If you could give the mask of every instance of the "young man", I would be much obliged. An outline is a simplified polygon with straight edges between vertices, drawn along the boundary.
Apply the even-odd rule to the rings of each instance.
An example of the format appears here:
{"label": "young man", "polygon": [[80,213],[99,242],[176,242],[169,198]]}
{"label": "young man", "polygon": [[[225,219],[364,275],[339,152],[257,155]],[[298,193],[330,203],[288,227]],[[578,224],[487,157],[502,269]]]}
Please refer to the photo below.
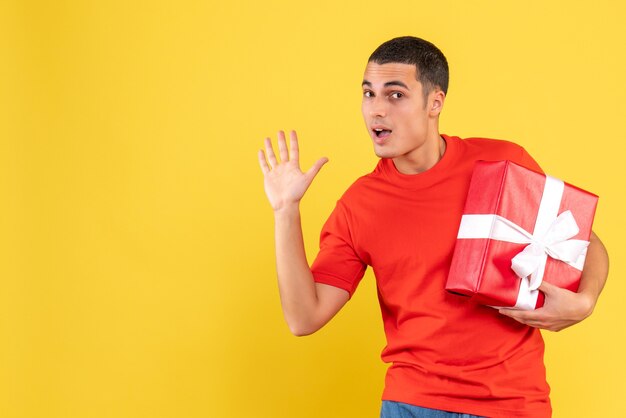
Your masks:
{"label": "young man", "polygon": [[592,234],[579,291],[575,293],[544,283],[539,289],[545,293],[545,306],[534,311],[499,310],[478,305],[444,289],[474,162],[478,160],[510,160],[534,170],[542,170],[523,148],[511,142],[476,138],[463,139],[438,133],[438,119],[444,104],[448,83],[448,64],[443,54],[432,44],[416,37],[401,37],[382,44],[370,57],[364,73],[362,112],[376,155],[381,158],[373,172],[358,179],[343,195],[322,229],[319,254],[310,268],[305,257],[298,203],[327,158],[319,159],[306,173],[298,165],[298,144],[295,132],[291,132],[289,153],[283,131],[278,134],[279,163],[269,138],[265,141],[266,153],[258,152],[266,193],[274,211],[278,282],[283,311],[291,331],[298,336],[314,333],[328,322],[352,296],[368,265],[375,273],[387,343],[381,357],[390,364],[386,378],[381,417],[450,417],[462,414],[496,417],[550,417],[551,409],[543,359],[544,346],[539,328],[557,331],[581,321],[591,314],[608,274],[608,257],[600,240]]}

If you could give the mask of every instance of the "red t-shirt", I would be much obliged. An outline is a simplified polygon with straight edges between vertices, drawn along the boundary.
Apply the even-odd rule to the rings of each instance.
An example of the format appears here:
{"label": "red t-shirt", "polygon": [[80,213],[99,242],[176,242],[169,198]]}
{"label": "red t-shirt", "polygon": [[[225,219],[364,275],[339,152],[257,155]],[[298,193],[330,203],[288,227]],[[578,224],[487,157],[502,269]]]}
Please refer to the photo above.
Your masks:
{"label": "red t-shirt", "polygon": [[478,138],[464,139],[442,135],[447,144],[445,154],[435,166],[421,174],[409,175],[399,173],[391,159],[381,159],[373,172],[358,179],[340,199],[321,232],[320,251],[311,267],[315,281],[344,289],[352,296],[368,265],[374,270],[387,343],[381,355],[383,361],[389,363],[382,399],[407,403],[424,407],[494,417],[550,417],[551,409],[543,359],[544,344],[539,330],[523,325],[492,308],[476,304],[465,297],[449,293],[444,289],[474,163],[478,160],[510,160],[535,171],[542,170],[523,148],[511,142]]}

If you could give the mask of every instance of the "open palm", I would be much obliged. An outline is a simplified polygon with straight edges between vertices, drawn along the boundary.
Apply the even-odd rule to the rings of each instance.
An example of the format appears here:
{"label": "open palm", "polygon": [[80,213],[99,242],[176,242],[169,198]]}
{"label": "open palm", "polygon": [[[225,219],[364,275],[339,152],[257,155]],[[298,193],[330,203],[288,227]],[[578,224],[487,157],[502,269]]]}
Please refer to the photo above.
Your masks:
{"label": "open palm", "polygon": [[265,139],[266,152],[260,150],[258,154],[260,167],[264,175],[264,183],[265,191],[272,208],[276,211],[285,208],[291,204],[298,203],[323,165],[329,160],[325,157],[318,160],[308,171],[304,172],[299,167],[299,153],[297,135],[295,131],[290,132],[290,150],[288,150],[284,131],[279,131],[278,136],[279,162],[274,152],[270,138]]}

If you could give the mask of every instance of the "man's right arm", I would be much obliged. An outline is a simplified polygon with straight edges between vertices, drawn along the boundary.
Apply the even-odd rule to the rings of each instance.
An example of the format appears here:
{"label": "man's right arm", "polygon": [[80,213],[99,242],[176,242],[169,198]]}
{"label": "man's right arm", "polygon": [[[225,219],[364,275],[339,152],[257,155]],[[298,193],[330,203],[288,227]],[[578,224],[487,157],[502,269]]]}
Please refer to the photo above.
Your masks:
{"label": "man's right arm", "polygon": [[278,133],[278,145],[281,162],[277,161],[269,137],[265,141],[267,161],[262,149],[259,153],[259,162],[264,175],[265,190],[274,212],[277,272],[280,297],[283,311],[287,324],[294,335],[300,336],[312,334],[326,324],[345,304],[349,298],[348,292],[336,287],[315,282],[306,258],[301,225],[299,203],[317,173],[328,160],[324,158],[320,159],[305,174],[300,170],[298,145],[296,133],[291,131],[291,159],[288,152],[284,132]]}

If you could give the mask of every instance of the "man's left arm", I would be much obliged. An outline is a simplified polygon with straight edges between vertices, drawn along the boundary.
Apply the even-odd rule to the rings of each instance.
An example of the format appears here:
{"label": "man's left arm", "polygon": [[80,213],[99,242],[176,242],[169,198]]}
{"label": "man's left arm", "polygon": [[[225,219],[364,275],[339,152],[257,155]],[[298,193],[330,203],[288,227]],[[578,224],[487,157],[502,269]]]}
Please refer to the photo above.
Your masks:
{"label": "man's left arm", "polygon": [[592,231],[580,283],[578,292],[572,292],[543,281],[539,289],[546,295],[543,307],[530,311],[501,308],[499,312],[527,325],[552,331],[559,331],[577,323],[588,317],[593,311],[608,276],[609,261],[607,252],[603,244],[596,234]]}

